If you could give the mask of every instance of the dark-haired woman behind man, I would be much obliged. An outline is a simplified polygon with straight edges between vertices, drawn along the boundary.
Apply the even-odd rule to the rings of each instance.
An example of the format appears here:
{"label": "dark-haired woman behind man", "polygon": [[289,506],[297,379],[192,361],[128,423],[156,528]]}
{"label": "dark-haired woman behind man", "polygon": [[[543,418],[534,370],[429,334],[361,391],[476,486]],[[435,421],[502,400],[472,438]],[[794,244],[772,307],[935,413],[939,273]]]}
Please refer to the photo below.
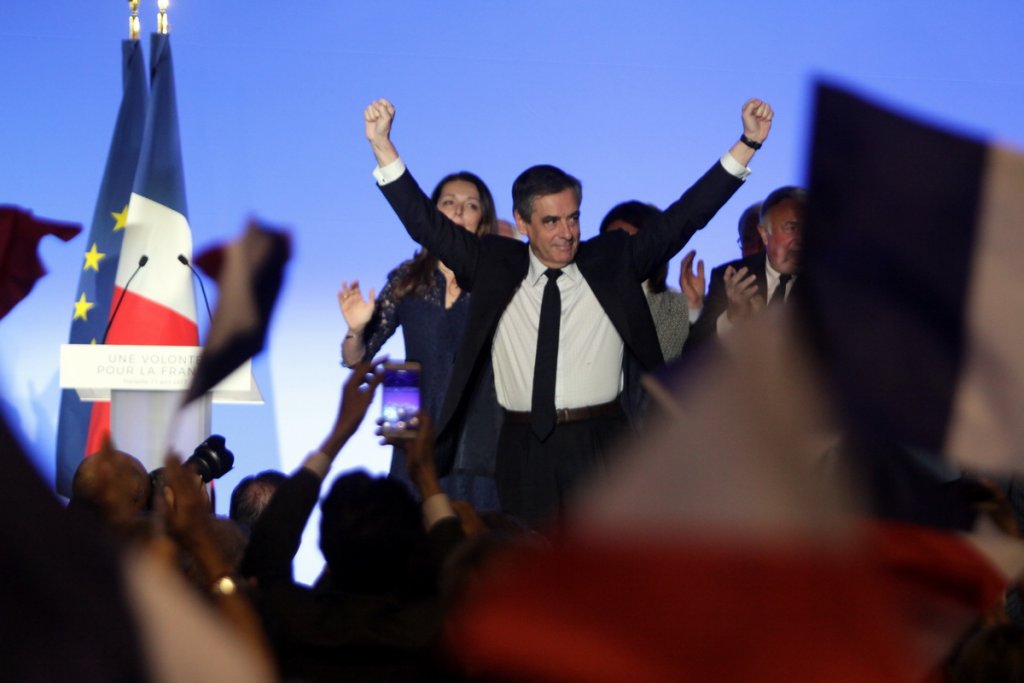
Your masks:
{"label": "dark-haired woman behind man", "polygon": [[[379,296],[375,298],[372,288],[365,298],[358,282],[343,283],[338,295],[339,305],[348,327],[342,346],[342,358],[346,367],[374,356],[400,325],[403,333],[406,359],[419,362],[422,367],[420,381],[421,407],[434,421],[438,421],[449,383],[456,353],[461,344],[469,308],[469,293],[461,290],[450,269],[423,248],[391,272]],[[499,426],[499,411],[489,370],[475,389],[451,473],[442,479],[442,485],[450,498],[469,501],[478,509],[499,509],[493,478],[493,462]],[[493,198],[485,183],[474,174],[463,171],[444,177],[430,196],[435,206],[451,220],[479,237],[496,232],[497,221]],[[405,480],[404,452],[395,447],[389,476]]]}

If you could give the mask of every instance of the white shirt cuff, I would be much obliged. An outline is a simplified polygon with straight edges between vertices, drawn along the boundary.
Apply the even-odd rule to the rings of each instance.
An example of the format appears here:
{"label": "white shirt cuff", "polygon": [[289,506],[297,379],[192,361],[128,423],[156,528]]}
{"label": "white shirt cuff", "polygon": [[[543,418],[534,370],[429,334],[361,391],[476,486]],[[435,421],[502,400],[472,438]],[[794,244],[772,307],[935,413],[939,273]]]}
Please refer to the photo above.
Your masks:
{"label": "white shirt cuff", "polygon": [[744,181],[751,173],[750,169],[737,161],[727,152],[721,157],[720,162],[725,170],[732,175]]}
{"label": "white shirt cuff", "polygon": [[688,319],[690,324],[695,324],[699,318],[702,311],[704,307],[699,307],[695,309],[691,308],[688,311]]}
{"label": "white shirt cuff", "polygon": [[401,158],[400,157],[382,167],[376,167],[373,172],[373,175],[379,185],[382,186],[390,183],[398,179],[407,170]]}
{"label": "white shirt cuff", "polygon": [[422,506],[425,526],[428,530],[434,526],[437,522],[445,518],[457,516],[449,501],[448,497],[443,493],[437,493],[423,501]]}

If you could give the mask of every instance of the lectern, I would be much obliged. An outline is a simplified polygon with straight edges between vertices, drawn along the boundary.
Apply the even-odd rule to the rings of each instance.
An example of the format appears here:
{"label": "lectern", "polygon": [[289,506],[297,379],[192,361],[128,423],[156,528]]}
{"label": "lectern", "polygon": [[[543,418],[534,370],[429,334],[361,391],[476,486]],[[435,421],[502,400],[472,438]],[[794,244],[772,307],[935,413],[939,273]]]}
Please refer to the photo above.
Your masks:
{"label": "lectern", "polygon": [[185,459],[211,432],[211,403],[239,403],[262,404],[262,397],[251,372],[251,361],[247,361],[212,390],[179,413],[180,401],[191,383],[203,347],[173,346],[63,344],[60,353],[60,387],[75,389],[82,401],[111,401],[111,433],[116,447],[135,456],[150,470],[160,467],[168,449],[173,449]]}

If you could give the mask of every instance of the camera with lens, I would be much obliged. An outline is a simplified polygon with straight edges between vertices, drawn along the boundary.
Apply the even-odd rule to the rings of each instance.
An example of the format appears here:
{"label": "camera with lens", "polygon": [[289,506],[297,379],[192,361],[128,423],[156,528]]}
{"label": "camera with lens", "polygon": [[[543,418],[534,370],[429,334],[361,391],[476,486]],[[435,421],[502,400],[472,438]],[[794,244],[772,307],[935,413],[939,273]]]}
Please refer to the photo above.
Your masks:
{"label": "camera with lens", "polygon": [[214,434],[209,437],[198,446],[184,464],[191,467],[201,478],[204,484],[221,477],[233,468],[234,454],[226,448],[226,442],[223,436]]}

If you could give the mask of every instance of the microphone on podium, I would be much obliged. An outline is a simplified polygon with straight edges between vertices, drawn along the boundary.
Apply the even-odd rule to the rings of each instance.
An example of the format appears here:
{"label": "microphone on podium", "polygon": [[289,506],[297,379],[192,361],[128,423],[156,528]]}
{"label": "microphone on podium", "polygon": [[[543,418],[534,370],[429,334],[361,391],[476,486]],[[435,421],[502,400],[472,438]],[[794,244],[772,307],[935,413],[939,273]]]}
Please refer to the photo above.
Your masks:
{"label": "microphone on podium", "polygon": [[149,259],[147,255],[143,254],[140,258],[137,267],[129,278],[124,287],[116,305],[111,315],[103,335],[101,343],[105,344],[113,322],[117,314],[132,281],[138,273],[147,263]]}
{"label": "microphone on podium", "polygon": [[184,254],[180,254],[176,257],[178,261],[190,269],[195,278],[199,283],[204,301],[208,314],[209,319],[212,321],[212,315],[204,285],[203,284],[202,279],[199,274],[191,264],[188,259]]}

